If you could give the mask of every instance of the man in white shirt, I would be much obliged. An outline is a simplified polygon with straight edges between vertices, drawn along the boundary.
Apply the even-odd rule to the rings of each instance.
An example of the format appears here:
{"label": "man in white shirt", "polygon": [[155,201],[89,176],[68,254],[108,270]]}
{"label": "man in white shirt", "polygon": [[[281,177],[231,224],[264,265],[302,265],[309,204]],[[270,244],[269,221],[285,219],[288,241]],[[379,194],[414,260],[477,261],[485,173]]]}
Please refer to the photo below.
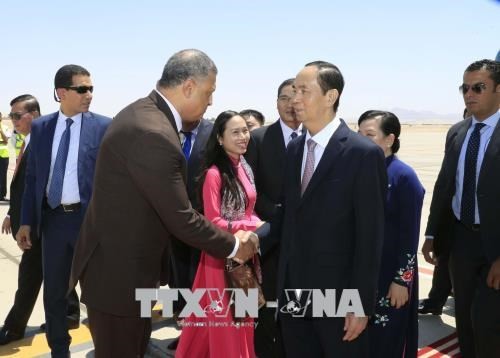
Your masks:
{"label": "man in white shirt", "polygon": [[[287,357],[322,356],[357,357],[370,357],[368,337],[364,331],[370,315],[374,312],[384,230],[384,206],[387,184],[387,178],[384,157],[380,148],[367,139],[350,130],[343,120],[336,117],[344,82],[341,72],[335,65],[322,61],[316,61],[306,65],[295,78],[292,103],[295,114],[307,130],[306,134],[288,143],[282,198],[275,217],[271,222],[271,235],[262,239],[263,250],[267,239],[280,240],[280,258],[277,278],[279,314],[284,345]],[[313,302],[306,289],[335,290],[336,298],[328,301],[335,312],[330,311],[328,317],[312,313],[318,302]],[[355,313],[338,312],[335,303],[346,289],[357,289],[358,301],[364,310]]]}
{"label": "man in white shirt", "polygon": [[111,119],[88,111],[92,100],[93,87],[89,72],[83,67],[76,65],[65,65],[56,72],[54,83],[54,97],[60,104],[59,111],[39,118],[32,125],[30,140],[30,151],[26,171],[26,185],[23,198],[21,225],[16,237],[19,246],[24,250],[32,248],[31,231],[35,231],[42,240],[43,274],[44,286],[44,304],[46,320],[46,335],[53,357],[64,357],[68,356],[71,339],[68,333],[68,322],[66,317],[68,302],[67,296],[73,253],[82,221],[92,193],[94,170],[100,143]]}

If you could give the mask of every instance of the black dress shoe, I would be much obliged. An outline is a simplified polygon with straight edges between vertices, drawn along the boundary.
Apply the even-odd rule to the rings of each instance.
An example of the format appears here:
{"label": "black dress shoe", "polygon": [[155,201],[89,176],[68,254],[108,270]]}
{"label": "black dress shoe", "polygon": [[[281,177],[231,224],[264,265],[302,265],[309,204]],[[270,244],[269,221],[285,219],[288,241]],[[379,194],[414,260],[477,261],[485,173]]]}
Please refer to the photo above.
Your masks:
{"label": "black dress shoe", "polygon": [[179,338],[175,338],[172,342],[167,345],[167,348],[170,350],[176,350],[179,342]]}
{"label": "black dress shoe", "polygon": [[423,302],[421,302],[418,307],[418,313],[420,314],[424,314],[441,315],[442,313],[442,307],[433,307],[425,303],[425,301]]}
{"label": "black dress shoe", "polygon": [[3,327],[0,331],[0,346],[2,345],[6,345],[14,341],[21,340],[24,336],[24,334],[17,334],[11,331],[10,331],[5,327]]}
{"label": "black dress shoe", "polygon": [[[80,323],[79,320],[68,319],[68,329],[70,330],[79,328]],[[44,323],[40,326],[40,330],[42,331],[46,331],[46,323]]]}

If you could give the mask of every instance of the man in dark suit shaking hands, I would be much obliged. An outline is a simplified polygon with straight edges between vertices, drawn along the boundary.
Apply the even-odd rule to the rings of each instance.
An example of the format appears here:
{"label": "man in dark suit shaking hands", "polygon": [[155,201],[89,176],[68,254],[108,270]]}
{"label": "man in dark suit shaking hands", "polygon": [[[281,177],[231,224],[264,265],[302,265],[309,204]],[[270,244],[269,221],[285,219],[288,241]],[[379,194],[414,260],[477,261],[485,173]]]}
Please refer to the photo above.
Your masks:
{"label": "man in dark suit shaking hands", "polygon": [[463,357],[500,357],[500,349],[500,177],[500,61],[482,60],[470,64],[463,74],[463,83],[460,88],[467,110],[472,116],[452,126],[447,134],[444,159],[434,189],[426,231],[426,237],[422,251],[427,262],[435,263],[436,256],[450,254],[449,263],[451,277],[454,290],[456,321],[460,349]]}
{"label": "man in dark suit shaking hands", "polygon": [[211,59],[203,52],[192,49],[178,52],[168,60],[156,88],[147,97],[137,100],[118,113],[103,140],[97,163],[94,192],[75,251],[72,273],[72,286],[80,279],[83,302],[87,305],[91,332],[94,343],[96,357],[135,357],[144,355],[151,331],[151,318],[141,318],[140,305],[135,293],[136,288],[156,288],[162,278],[162,265],[169,254],[169,241],[176,238],[220,258],[230,257],[247,261],[256,251],[258,243],[251,233],[237,233],[237,238],[217,228],[192,208],[186,189],[186,162],[179,136],[183,121],[199,121],[210,104],[215,87],[217,68]]}
{"label": "man in dark suit shaking hands", "polygon": [[[356,357],[368,357],[368,339],[364,331],[374,308],[383,237],[384,215],[384,205],[387,182],[384,158],[381,150],[368,140],[350,130],[342,119],[335,118],[344,84],[341,72],[335,65],[322,61],[317,61],[308,64],[299,72],[294,81],[293,107],[298,120],[305,126],[308,132],[290,143],[287,149],[283,191],[282,208],[271,224],[271,235],[267,238],[275,238],[276,228],[281,232],[280,258],[277,283],[280,311],[279,316],[287,357],[323,356]],[[313,317],[311,310],[315,303],[306,306],[303,317],[288,313],[284,308],[291,303],[284,293],[284,289],[335,289],[340,294],[345,289],[357,289],[366,316],[356,316],[350,313],[342,317]],[[266,242],[265,237],[262,241],[263,249]]]}

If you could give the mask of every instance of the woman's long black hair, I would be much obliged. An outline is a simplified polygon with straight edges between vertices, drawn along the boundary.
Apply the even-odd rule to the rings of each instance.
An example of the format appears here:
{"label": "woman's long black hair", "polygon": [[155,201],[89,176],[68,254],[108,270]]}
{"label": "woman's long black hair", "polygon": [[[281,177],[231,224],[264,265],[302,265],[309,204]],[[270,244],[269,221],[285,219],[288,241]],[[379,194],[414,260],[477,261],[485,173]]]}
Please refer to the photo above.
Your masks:
{"label": "woman's long black hair", "polygon": [[230,202],[224,204],[231,204],[236,209],[246,208],[247,202],[247,198],[241,198],[239,187],[242,187],[242,185],[237,177],[237,173],[231,160],[223,147],[219,142],[219,138],[222,138],[227,122],[235,116],[239,115],[237,111],[228,110],[219,114],[216,119],[211,133],[207,143],[203,165],[203,169],[198,181],[198,191],[202,208],[203,206],[203,199],[202,190],[206,175],[208,169],[213,165],[217,167],[220,173],[222,179],[222,183],[220,193],[221,200],[226,197]]}

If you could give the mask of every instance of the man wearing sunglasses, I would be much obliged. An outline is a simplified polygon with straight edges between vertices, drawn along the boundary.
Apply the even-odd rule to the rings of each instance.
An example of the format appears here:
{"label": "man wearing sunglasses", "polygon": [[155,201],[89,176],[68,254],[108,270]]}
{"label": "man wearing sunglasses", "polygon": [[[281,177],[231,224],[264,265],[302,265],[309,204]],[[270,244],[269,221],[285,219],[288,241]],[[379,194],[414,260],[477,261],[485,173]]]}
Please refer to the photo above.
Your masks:
{"label": "man wearing sunglasses", "polygon": [[95,163],[100,142],[110,122],[109,118],[88,111],[91,103],[93,87],[89,72],[83,67],[76,65],[65,65],[58,70],[55,76],[54,98],[60,105],[59,111],[39,118],[32,125],[30,143],[30,151],[26,171],[25,189],[22,204],[21,225],[16,236],[20,249],[26,250],[32,247],[30,235],[33,230],[42,240],[43,274],[44,286],[44,304],[46,320],[46,335],[53,357],[68,357],[71,338],[68,333],[69,324],[66,317],[68,304],[67,296],[73,252],[80,228],[92,191]]}
{"label": "man wearing sunglasses", "polygon": [[[37,298],[42,282],[42,262],[41,241],[32,230],[31,235],[32,248],[24,251],[19,264],[18,279],[18,287],[14,297],[14,303],[5,320],[4,325],[0,331],[0,346],[23,338],[26,327]],[[9,117],[12,121],[14,129],[22,137],[13,177],[10,186],[10,204],[8,212],[2,224],[2,233],[16,235],[19,228],[22,200],[24,190],[26,165],[30,147],[29,144],[32,121],[41,116],[39,103],[35,97],[29,94],[25,94],[16,97],[10,102],[11,110]],[[68,319],[68,324],[73,326],[79,322],[79,301],[76,291],[73,290],[69,296]]]}
{"label": "man wearing sunglasses", "polygon": [[472,116],[452,126],[447,135],[444,160],[435,185],[426,232],[426,237],[422,251],[427,262],[435,264],[437,257],[449,255],[449,264],[455,299],[456,324],[460,348],[463,357],[500,357],[500,220],[500,110],[500,61],[480,60],[468,66],[463,76],[463,83],[460,88],[467,110]]}

